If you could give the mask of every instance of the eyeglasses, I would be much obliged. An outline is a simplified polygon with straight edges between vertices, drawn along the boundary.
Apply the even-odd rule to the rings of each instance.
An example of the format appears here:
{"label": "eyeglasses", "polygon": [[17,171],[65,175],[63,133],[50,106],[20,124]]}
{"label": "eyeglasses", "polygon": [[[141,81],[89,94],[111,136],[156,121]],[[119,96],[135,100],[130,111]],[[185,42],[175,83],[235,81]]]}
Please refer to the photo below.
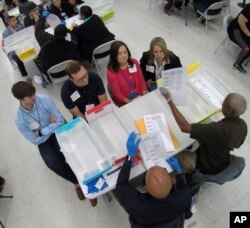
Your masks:
{"label": "eyeglasses", "polygon": [[76,80],[74,79],[77,83],[81,83],[85,80],[86,80],[88,76],[87,72],[85,75],[80,78]]}
{"label": "eyeglasses", "polygon": [[29,12],[33,13],[35,12],[40,9],[37,7],[36,7]]}

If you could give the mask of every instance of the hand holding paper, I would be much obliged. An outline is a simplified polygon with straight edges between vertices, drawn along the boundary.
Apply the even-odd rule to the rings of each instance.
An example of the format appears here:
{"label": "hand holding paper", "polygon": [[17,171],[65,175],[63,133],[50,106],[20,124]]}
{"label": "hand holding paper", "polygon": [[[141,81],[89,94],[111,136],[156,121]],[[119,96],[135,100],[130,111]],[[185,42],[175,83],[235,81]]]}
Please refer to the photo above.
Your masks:
{"label": "hand holding paper", "polygon": [[160,87],[159,89],[162,95],[167,101],[168,103],[171,99],[171,95],[169,91],[165,88],[164,87]]}
{"label": "hand holding paper", "polygon": [[136,140],[137,136],[137,133],[133,131],[129,136],[126,144],[128,155],[129,157],[134,158],[136,154],[139,144],[141,140],[139,139]]}
{"label": "hand holding paper", "polygon": [[181,171],[181,169],[178,159],[177,159],[173,157],[169,157],[167,160],[167,161],[172,168],[176,173],[180,173]]}

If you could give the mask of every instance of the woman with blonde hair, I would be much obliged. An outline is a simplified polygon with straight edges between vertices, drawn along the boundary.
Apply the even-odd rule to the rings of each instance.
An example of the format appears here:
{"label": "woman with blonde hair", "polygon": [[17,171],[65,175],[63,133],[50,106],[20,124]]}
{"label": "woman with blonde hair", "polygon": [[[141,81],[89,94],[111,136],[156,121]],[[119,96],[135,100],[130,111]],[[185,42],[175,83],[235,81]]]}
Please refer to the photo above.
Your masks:
{"label": "woman with blonde hair", "polygon": [[162,77],[161,73],[163,71],[175,68],[182,67],[179,57],[177,57],[174,53],[167,49],[167,46],[163,38],[159,37],[154,37],[156,38],[153,38],[150,44],[150,50],[146,52],[143,52],[142,58],[140,60],[140,64],[144,77],[145,80],[147,84],[149,91],[155,90],[157,87],[156,81]]}

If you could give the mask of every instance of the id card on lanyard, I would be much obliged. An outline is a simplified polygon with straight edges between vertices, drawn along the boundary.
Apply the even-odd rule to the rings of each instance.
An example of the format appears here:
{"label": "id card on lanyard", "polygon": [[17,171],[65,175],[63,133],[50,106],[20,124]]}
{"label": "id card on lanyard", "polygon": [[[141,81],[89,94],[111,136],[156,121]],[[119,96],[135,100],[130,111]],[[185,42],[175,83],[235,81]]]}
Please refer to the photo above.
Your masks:
{"label": "id card on lanyard", "polygon": [[128,79],[124,73],[125,72],[121,71],[122,77],[127,84],[130,90],[130,92],[128,96],[128,99],[131,100],[132,100],[137,97],[137,95],[133,89],[132,78],[131,72],[132,73],[133,73],[137,71],[136,66],[137,65],[133,65],[133,67],[131,67],[128,69],[129,73],[129,81]]}

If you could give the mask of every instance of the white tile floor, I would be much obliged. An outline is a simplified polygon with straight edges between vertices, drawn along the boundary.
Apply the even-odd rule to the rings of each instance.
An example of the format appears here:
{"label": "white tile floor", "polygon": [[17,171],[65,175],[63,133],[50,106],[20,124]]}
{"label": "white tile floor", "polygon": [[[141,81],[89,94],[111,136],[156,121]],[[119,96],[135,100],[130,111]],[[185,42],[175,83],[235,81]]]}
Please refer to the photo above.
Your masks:
{"label": "white tile floor", "polygon": [[[127,215],[115,200],[109,202],[104,198],[99,198],[97,208],[92,208],[87,200],[82,202],[77,199],[73,186],[57,176],[48,169],[43,162],[36,147],[26,141],[17,130],[14,124],[14,117],[18,102],[11,96],[10,89],[13,83],[21,79],[13,69],[2,51],[0,51],[0,64],[1,74],[0,89],[1,93],[0,104],[0,119],[1,123],[0,130],[1,145],[0,150],[0,174],[6,178],[6,186],[2,194],[14,194],[14,199],[0,199],[0,220],[9,228],[49,228],[112,227],[129,227]],[[208,36],[206,36],[204,26],[200,24],[193,26],[195,18],[192,11],[188,8],[188,27],[184,26],[184,18],[178,14],[169,16],[163,13],[160,4],[160,0],[149,9],[149,0],[126,1],[116,0],[116,16],[114,21],[108,24],[111,31],[116,34],[116,38],[125,41],[129,46],[133,56],[140,59],[142,51],[147,50],[151,39],[156,36],[163,36],[167,42],[169,49],[174,51],[180,58],[185,67],[197,60],[199,60],[215,71],[220,78],[226,82],[233,91],[238,92],[248,98],[250,97],[249,87],[250,83],[250,64],[246,67],[248,74],[241,74],[231,69],[235,56],[231,48],[226,45],[220,49],[215,56],[213,52],[218,44],[224,38],[225,33],[219,31],[220,22],[212,22],[209,27]],[[250,183],[248,179],[250,173],[249,166],[249,151],[250,137],[248,136],[244,144],[239,150],[235,150],[236,154],[245,157],[247,166],[241,176],[236,180],[222,186],[212,185],[201,196],[197,205],[198,212],[190,220],[186,221],[186,227],[211,228],[229,227],[229,212],[234,210],[241,211],[250,211]],[[55,99],[66,118],[71,117],[51,88],[44,89],[38,86],[37,90],[49,94]],[[236,1],[232,0],[231,12],[235,17],[240,10]],[[250,119],[249,108],[243,117],[248,123]],[[29,74],[34,74],[35,70],[32,66]]]}

